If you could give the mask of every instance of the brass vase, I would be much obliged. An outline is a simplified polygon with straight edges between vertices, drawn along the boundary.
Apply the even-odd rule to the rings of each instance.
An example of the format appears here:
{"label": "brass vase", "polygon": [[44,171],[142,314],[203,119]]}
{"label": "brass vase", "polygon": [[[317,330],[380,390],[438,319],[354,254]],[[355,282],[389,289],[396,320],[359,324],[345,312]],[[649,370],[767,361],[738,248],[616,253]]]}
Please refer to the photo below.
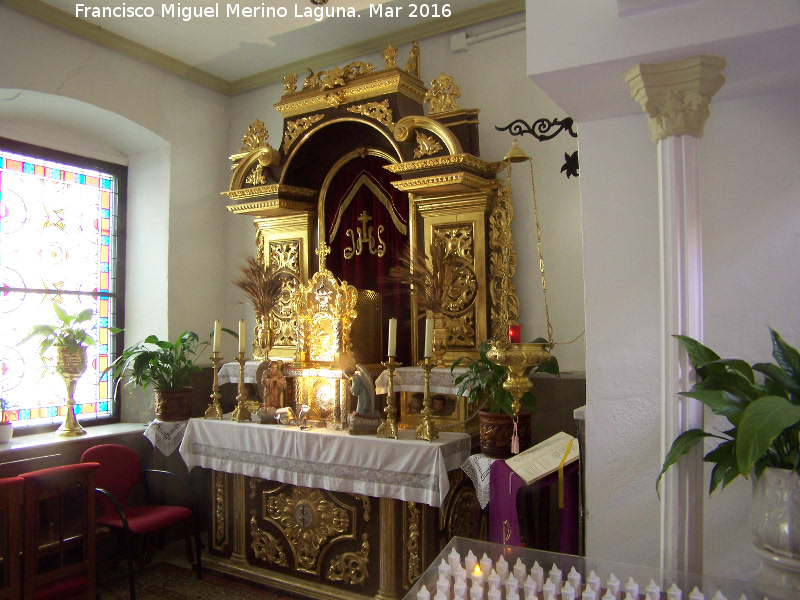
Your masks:
{"label": "brass vase", "polygon": [[273,343],[273,335],[271,319],[271,314],[265,315],[257,314],[257,325],[255,329],[255,338],[253,342],[253,356],[254,360],[268,360]]}
{"label": "brass vase", "polygon": [[67,391],[66,412],[63,424],[56,430],[55,435],[63,437],[74,437],[85,435],[86,431],[82,427],[77,420],[74,409],[75,405],[74,394],[78,380],[86,370],[87,364],[86,347],[82,346],[76,349],[58,346],[57,355],[56,370],[65,382]]}
{"label": "brass vase", "polygon": [[446,316],[442,313],[434,313],[433,338],[432,349],[435,359],[434,366],[442,366],[445,364],[444,359],[447,349],[448,334]]}

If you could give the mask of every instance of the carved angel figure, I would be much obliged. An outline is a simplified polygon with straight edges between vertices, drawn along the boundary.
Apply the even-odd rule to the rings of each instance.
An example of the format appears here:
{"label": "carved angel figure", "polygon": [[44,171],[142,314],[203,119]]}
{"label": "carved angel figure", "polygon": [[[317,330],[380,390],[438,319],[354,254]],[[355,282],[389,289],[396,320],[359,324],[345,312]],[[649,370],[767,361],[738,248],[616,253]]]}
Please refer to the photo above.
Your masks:
{"label": "carved angel figure", "polygon": [[362,415],[373,415],[375,412],[375,391],[371,376],[362,365],[356,365],[358,372],[352,375],[350,391],[358,398],[355,414]]}
{"label": "carved angel figure", "polygon": [[282,393],[286,386],[286,381],[282,372],[283,362],[279,360],[272,360],[269,364],[268,368],[262,373],[260,383],[264,391],[263,405],[266,407],[276,408],[280,408],[282,403],[281,400]]}

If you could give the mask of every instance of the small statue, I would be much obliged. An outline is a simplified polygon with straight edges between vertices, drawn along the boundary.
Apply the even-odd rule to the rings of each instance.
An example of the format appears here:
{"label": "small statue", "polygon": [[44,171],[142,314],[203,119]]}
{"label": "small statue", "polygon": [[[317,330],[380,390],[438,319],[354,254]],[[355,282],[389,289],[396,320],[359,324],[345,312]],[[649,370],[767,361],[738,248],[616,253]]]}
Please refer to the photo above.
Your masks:
{"label": "small statue", "polygon": [[405,67],[405,71],[411,75],[420,78],[420,48],[416,39],[413,43],[412,48],[409,54],[409,58]]}
{"label": "small statue", "polygon": [[375,434],[380,423],[380,416],[375,410],[375,390],[372,378],[367,370],[361,365],[356,365],[357,372],[351,378],[351,385],[350,390],[357,398],[356,410],[348,416],[348,433],[353,434]]}
{"label": "small statue", "polygon": [[260,383],[263,389],[263,405],[268,408],[280,408],[282,404],[282,395],[287,383],[282,372],[283,366],[283,361],[277,360],[270,360],[267,368],[261,373]]}
{"label": "small statue", "polygon": [[397,68],[396,60],[398,53],[398,48],[389,43],[388,47],[382,52],[382,56],[385,61],[385,68]]}
{"label": "small statue", "polygon": [[284,93],[296,92],[297,75],[294,73],[290,73],[283,77]]}

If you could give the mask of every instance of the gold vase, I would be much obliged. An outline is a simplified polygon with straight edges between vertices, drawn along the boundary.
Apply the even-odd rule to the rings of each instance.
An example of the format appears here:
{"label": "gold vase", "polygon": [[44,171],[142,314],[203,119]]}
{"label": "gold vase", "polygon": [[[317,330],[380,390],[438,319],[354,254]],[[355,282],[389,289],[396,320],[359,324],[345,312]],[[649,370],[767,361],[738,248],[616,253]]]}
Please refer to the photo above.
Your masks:
{"label": "gold vase", "polygon": [[80,378],[86,370],[87,366],[86,346],[75,349],[57,346],[57,355],[56,370],[65,382],[67,391],[66,412],[63,424],[56,430],[55,435],[63,437],[75,437],[87,434],[76,418],[74,408],[75,404],[74,395],[77,383]]}
{"label": "gold vase", "polygon": [[268,360],[273,343],[273,335],[271,319],[271,315],[265,315],[257,314],[258,323],[255,329],[255,338],[253,342],[253,356],[254,360]]}

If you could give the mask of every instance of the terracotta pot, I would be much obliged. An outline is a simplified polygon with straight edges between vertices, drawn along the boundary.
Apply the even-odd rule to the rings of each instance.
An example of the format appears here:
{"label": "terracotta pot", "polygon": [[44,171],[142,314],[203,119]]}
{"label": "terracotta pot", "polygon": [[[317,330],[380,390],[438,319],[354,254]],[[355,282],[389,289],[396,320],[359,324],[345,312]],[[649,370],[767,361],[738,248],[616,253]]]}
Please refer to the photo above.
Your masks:
{"label": "terracotta pot", "polygon": [[[513,433],[513,423],[512,418],[504,413],[494,413],[484,409],[479,409],[479,418],[480,449],[487,456],[494,458],[508,458],[512,456],[511,449],[511,441]],[[518,432],[520,447],[520,452],[530,447],[531,435],[531,412],[522,408],[519,413]]]}
{"label": "terracotta pot", "polygon": [[174,389],[155,389],[155,418],[162,421],[176,421],[187,420],[191,417],[192,405],[193,388],[189,387],[183,387]]}

